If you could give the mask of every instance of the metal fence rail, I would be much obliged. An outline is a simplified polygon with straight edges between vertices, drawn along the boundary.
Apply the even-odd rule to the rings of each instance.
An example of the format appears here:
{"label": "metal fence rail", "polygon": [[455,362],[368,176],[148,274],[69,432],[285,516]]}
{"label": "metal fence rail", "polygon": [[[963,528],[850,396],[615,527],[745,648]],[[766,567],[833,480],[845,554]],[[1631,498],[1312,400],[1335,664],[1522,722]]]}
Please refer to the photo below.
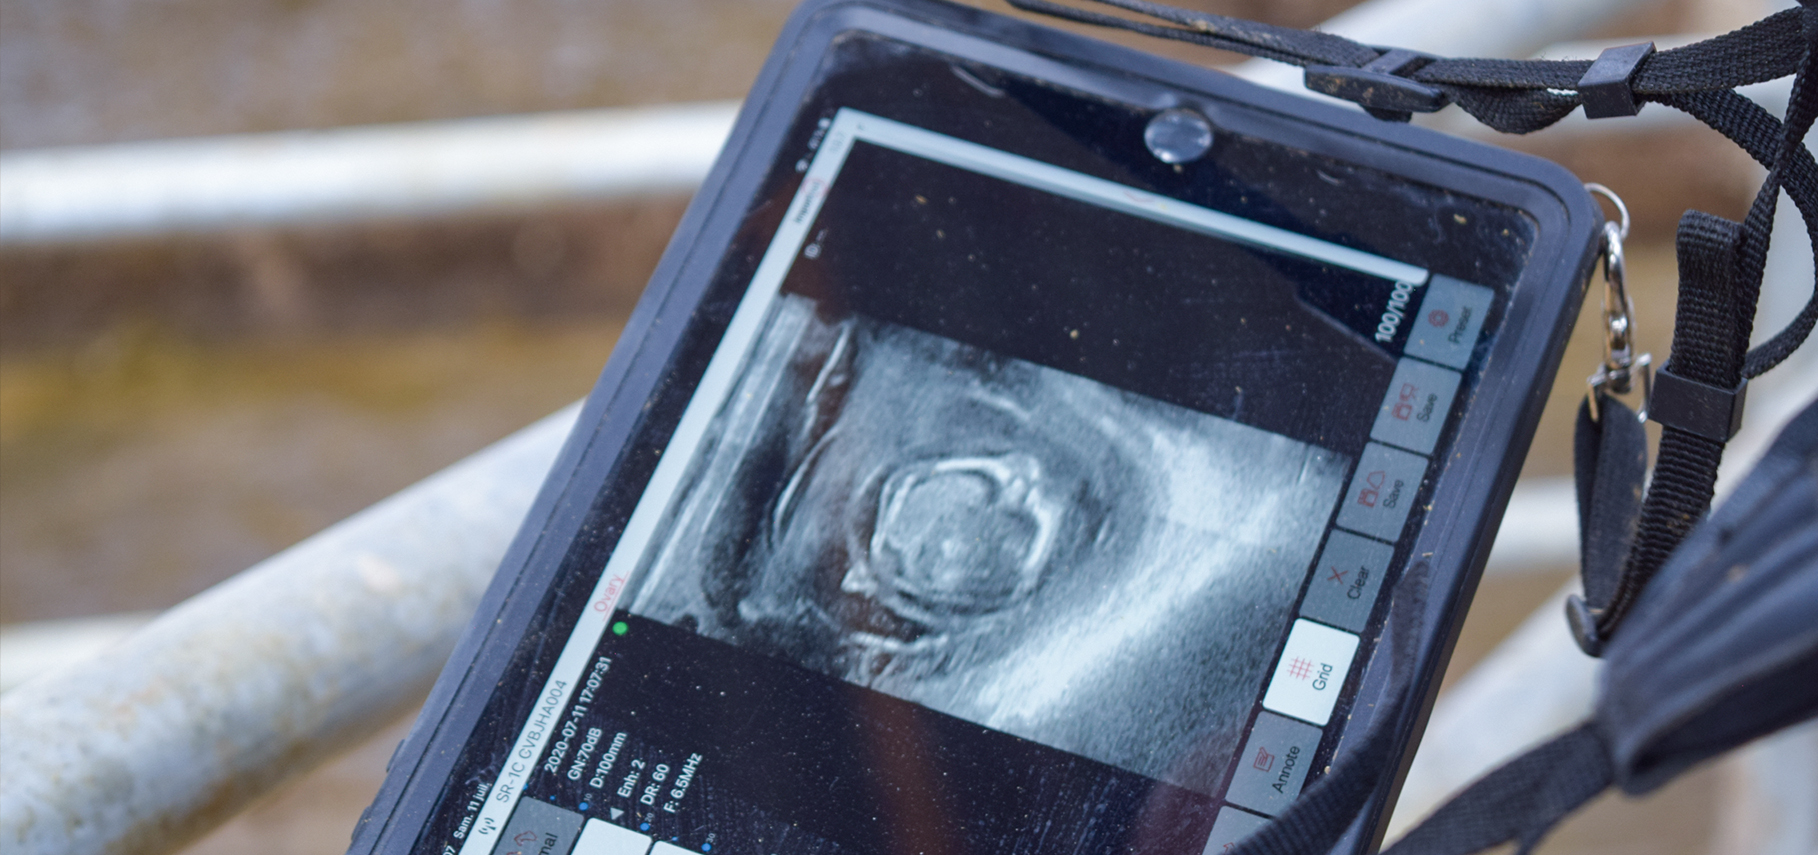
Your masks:
{"label": "metal fence rail", "polygon": [[690,192],[705,176],[729,131],[739,105],[731,101],[436,122],[12,152],[0,156],[0,244],[87,241],[318,222],[431,216],[470,211],[515,210],[663,192]]}
{"label": "metal fence rail", "polygon": [[291,548],[161,615],[126,641],[85,662],[28,681],[0,697],[0,849],[9,854],[161,853],[193,839],[277,784],[367,737],[419,699],[453,647],[579,411],[572,406]]}
{"label": "metal fence rail", "polygon": [[[177,233],[531,208],[692,190],[707,173],[736,116],[737,103],[715,102],[424,123],[8,152],[0,155],[0,245],[94,241]],[[1392,44],[1457,56],[1523,56],[1584,32],[1642,0],[1371,0],[1328,20],[1321,28],[1371,44]],[[1302,87],[1299,68],[1254,59],[1230,70],[1255,82],[1319,98]],[[1644,112],[1651,118],[1676,115],[1662,108]]]}

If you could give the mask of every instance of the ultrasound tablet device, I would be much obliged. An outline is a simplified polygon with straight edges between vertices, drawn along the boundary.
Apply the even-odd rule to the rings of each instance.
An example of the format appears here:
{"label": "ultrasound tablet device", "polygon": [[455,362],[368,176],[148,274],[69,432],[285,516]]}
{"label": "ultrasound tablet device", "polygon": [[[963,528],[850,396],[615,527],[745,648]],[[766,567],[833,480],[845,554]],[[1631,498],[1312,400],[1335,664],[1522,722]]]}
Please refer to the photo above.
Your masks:
{"label": "ultrasound tablet device", "polygon": [[1340,852],[1375,846],[1545,399],[1588,274],[1601,214],[1572,175],[1541,161],[1257,87],[1226,75],[968,8],[923,0],[837,0],[807,3],[789,22],[713,171],[694,200],[523,527],[356,834],[351,852],[393,855],[807,855],[811,853],[1215,853],[1281,813],[1392,700],[1379,645],[1399,577],[1418,565],[1431,582],[1419,615],[1417,694],[1393,729],[1401,750]]}

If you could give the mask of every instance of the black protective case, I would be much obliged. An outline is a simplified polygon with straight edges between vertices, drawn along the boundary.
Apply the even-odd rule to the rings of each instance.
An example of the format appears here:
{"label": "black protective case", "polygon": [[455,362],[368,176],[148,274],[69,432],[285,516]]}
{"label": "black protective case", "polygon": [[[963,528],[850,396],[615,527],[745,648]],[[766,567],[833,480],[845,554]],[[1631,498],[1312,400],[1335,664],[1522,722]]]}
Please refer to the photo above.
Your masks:
{"label": "black protective case", "polygon": [[[1256,136],[1520,209],[1536,224],[1534,248],[1514,287],[1477,384],[1454,429],[1453,452],[1428,492],[1430,506],[1410,556],[1430,564],[1430,592],[1421,621],[1416,702],[1394,729],[1400,763],[1383,772],[1372,803],[1335,852],[1374,851],[1409,763],[1552,382],[1594,259],[1594,234],[1604,218],[1577,178],[1549,162],[1253,85],[1225,74],[939,0],[809,0],[791,17],[747,99],[723,151],[681,222],[516,538],[408,736],[397,746],[382,787],[354,830],[350,854],[411,852],[454,765],[602,489],[627,452],[645,401],[652,395],[796,116],[822,55],[839,33],[857,29],[1158,109],[1187,105]],[[1387,665],[1377,656],[1365,666],[1344,732],[1360,734],[1386,704]]]}

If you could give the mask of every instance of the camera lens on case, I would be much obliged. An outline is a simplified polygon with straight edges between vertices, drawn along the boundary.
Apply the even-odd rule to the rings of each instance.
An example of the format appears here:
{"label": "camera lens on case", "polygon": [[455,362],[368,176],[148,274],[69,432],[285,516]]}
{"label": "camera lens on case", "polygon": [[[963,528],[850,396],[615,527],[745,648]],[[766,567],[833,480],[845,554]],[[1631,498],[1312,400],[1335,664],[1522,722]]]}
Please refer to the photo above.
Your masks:
{"label": "camera lens on case", "polygon": [[1155,116],[1147,125],[1144,132],[1144,141],[1150,151],[1157,159],[1169,164],[1180,164],[1198,160],[1212,147],[1213,135],[1211,123],[1202,115],[1192,110],[1176,108],[1167,110]]}

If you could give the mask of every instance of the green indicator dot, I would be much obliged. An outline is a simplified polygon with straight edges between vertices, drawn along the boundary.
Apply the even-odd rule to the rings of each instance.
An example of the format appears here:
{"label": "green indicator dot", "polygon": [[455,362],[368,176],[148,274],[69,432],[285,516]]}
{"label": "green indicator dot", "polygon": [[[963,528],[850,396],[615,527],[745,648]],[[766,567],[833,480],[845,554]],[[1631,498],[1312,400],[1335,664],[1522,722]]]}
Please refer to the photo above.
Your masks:
{"label": "green indicator dot", "polygon": [[626,622],[620,621],[614,623],[611,628],[612,632],[616,635],[622,636],[627,634],[629,627]]}

